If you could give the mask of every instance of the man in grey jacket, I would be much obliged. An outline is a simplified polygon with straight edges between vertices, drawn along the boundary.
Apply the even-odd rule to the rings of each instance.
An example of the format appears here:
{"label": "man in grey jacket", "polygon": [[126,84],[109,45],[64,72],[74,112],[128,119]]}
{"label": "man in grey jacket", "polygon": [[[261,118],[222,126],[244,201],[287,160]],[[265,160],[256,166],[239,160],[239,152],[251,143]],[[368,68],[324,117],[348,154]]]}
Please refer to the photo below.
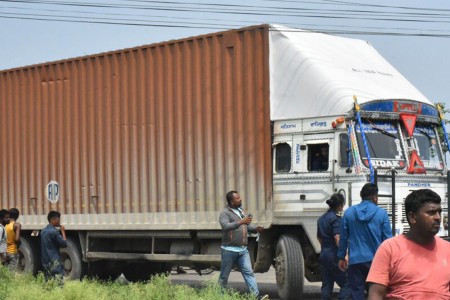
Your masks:
{"label": "man in grey jacket", "polygon": [[[258,233],[262,231],[264,227],[251,225],[252,219],[252,214],[246,216],[242,208],[242,200],[239,194],[235,191],[231,191],[227,193],[226,198],[228,205],[220,215],[219,220],[222,230],[221,259],[221,270],[219,278],[219,282],[223,287],[227,287],[228,277],[234,265],[238,267],[242,274],[246,284],[251,293],[257,297],[259,296],[259,291],[252,268],[249,253],[247,248],[248,238],[248,232],[254,233]],[[265,296],[259,299],[269,299]]]}

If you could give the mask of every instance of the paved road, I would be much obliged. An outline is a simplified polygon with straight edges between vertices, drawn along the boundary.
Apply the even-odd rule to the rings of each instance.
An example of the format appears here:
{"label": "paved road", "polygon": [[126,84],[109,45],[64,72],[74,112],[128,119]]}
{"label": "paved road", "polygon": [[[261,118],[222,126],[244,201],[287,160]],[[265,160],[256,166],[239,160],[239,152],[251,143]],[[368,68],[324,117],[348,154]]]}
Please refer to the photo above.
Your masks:
{"label": "paved road", "polygon": [[[177,274],[173,271],[170,276],[172,283],[186,284],[195,287],[201,287],[203,283],[209,280],[217,280],[220,272],[214,272],[208,275],[200,276],[193,270],[184,269],[188,272],[185,274]],[[271,300],[279,300],[277,290],[274,270],[272,269],[266,273],[259,273],[255,274],[261,294],[268,294]],[[315,300],[320,299],[320,288],[321,284],[320,282],[312,283],[308,282],[305,278],[304,296],[300,299],[306,299]],[[246,291],[247,289],[241,274],[238,272],[231,272],[228,286],[240,291]],[[335,287],[335,295],[338,290]]]}

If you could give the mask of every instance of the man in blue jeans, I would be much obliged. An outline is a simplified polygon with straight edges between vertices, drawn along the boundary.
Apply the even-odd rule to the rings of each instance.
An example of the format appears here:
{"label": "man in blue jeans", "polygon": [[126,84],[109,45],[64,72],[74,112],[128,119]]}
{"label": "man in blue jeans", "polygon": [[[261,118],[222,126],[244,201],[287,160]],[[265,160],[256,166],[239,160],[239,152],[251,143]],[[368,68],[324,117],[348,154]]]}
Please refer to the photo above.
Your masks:
{"label": "man in blue jeans", "polygon": [[[254,274],[252,269],[250,257],[247,247],[248,239],[248,232],[257,233],[262,231],[264,227],[251,225],[252,219],[251,215],[245,215],[242,209],[242,200],[239,194],[235,191],[231,191],[227,193],[226,198],[228,205],[220,215],[219,220],[222,230],[221,259],[221,270],[219,278],[219,284],[226,288],[229,275],[235,263],[240,270],[247,286],[251,293],[257,297],[259,296],[259,291]],[[268,299],[267,294],[259,299]]]}
{"label": "man in blue jeans", "polygon": [[[363,186],[360,195],[362,200],[360,204],[352,206],[345,211],[341,223],[340,238],[338,252],[339,264],[339,268],[344,271],[348,266],[348,282],[353,300],[360,300],[364,299],[365,291],[365,282],[373,259],[376,251],[382,242],[392,236],[390,222],[386,211],[377,206],[378,200],[378,187],[374,184],[368,183]],[[349,262],[345,258],[348,250],[349,256]]]}

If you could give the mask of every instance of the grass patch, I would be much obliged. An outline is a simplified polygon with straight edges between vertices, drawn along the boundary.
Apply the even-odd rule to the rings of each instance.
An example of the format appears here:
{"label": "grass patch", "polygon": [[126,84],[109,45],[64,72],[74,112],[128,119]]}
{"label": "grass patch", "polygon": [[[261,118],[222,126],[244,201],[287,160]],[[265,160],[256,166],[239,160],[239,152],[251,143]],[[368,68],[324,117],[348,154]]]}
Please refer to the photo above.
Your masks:
{"label": "grass patch", "polygon": [[51,280],[46,282],[42,273],[35,276],[24,274],[11,273],[5,268],[0,266],[0,300],[109,300],[140,300],[144,299],[153,300],[213,300],[217,299],[224,300],[251,300],[256,299],[249,295],[240,293],[231,289],[223,290],[216,281],[212,280],[205,283],[203,287],[199,289],[192,288],[187,285],[172,284],[167,276],[163,275],[154,276],[149,282],[139,283],[133,283],[125,284],[114,282],[103,282],[90,279],[84,279],[80,281],[66,281],[62,287],[57,280]]}

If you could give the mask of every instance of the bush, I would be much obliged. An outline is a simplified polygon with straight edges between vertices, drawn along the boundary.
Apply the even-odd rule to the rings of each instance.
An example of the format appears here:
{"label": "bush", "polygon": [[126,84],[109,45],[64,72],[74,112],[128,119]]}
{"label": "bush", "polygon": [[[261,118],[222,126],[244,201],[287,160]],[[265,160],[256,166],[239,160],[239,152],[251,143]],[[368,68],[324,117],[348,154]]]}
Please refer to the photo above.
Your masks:
{"label": "bush", "polygon": [[36,277],[26,274],[11,273],[5,267],[0,267],[0,300],[109,300],[139,300],[143,299],[154,300],[195,300],[213,300],[217,299],[224,300],[244,300],[255,299],[247,295],[243,295],[236,291],[230,289],[224,290],[220,287],[216,281],[209,281],[200,289],[192,288],[186,285],[172,284],[167,276],[163,275],[154,276],[150,281],[143,283],[133,283],[125,284],[114,282],[104,282],[88,279],[84,279],[80,281],[66,281],[62,286],[58,280],[52,280],[46,281],[43,275],[39,273]]}

